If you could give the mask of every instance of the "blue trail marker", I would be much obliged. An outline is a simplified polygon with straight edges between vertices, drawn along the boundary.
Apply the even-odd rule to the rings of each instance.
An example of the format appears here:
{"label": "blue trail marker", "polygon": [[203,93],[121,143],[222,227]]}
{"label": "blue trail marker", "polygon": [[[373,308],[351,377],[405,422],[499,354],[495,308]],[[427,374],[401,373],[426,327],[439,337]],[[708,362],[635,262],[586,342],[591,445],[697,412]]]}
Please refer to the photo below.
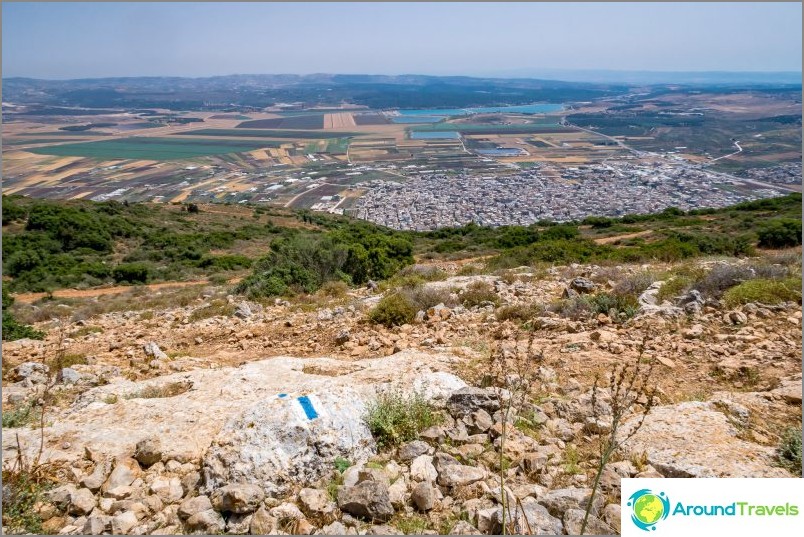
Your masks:
{"label": "blue trail marker", "polygon": [[318,417],[319,415],[315,409],[310,399],[306,396],[302,396],[297,398],[308,419],[312,420]]}

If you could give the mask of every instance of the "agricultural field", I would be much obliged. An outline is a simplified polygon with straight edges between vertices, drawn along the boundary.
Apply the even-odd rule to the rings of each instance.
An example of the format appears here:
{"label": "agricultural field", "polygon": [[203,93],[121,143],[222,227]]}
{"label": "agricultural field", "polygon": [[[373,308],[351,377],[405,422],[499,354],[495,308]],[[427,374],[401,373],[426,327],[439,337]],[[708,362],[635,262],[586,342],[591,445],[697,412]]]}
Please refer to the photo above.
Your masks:
{"label": "agricultural field", "polygon": [[104,160],[115,159],[151,160],[157,161],[183,159],[230,153],[245,152],[267,147],[278,147],[280,143],[267,141],[256,142],[240,141],[184,140],[165,138],[152,138],[134,137],[130,138],[81,143],[56,145],[31,149],[31,152],[44,155],[85,157]]}
{"label": "agricultural field", "polygon": [[295,130],[252,129],[251,129],[204,129],[185,131],[174,133],[178,136],[203,136],[226,137],[267,138],[311,139],[321,139],[342,137],[357,136],[362,133],[350,132],[322,132]]}
{"label": "agricultural field", "polygon": [[314,115],[305,115],[245,121],[237,125],[237,129],[320,129],[324,128],[324,114],[316,114]]}

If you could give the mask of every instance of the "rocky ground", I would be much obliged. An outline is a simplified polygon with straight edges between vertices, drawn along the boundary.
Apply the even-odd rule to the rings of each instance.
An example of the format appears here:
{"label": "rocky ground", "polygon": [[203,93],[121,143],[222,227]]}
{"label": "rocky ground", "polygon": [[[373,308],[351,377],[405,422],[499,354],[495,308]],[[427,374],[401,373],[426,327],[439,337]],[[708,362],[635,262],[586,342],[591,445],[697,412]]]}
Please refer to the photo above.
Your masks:
{"label": "rocky ground", "polygon": [[[24,340],[3,344],[3,460],[6,465],[37,458],[51,462],[55,483],[35,506],[46,532],[68,534],[272,533],[283,534],[500,533],[503,522],[502,502],[507,497],[506,523],[516,532],[577,534],[590,498],[600,439],[609,433],[611,393],[603,388],[592,398],[594,378],[606,379],[617,366],[639,363],[651,368],[649,384],[656,387],[656,404],[636,399],[622,429],[627,432],[649,407],[648,418],[604,472],[586,533],[619,532],[619,477],[792,476],[776,463],[776,447],[784,428],[801,420],[801,305],[792,302],[779,305],[748,304],[735,309],[693,294],[662,304],[656,299],[659,283],[641,293],[639,314],[627,320],[602,314],[576,320],[535,307],[526,331],[493,304],[430,308],[411,323],[390,329],[367,321],[367,313],[383,296],[380,289],[352,290],[343,295],[257,304],[210,285],[176,306],[84,316],[83,320],[49,323],[45,341]],[[568,295],[612,288],[623,275],[664,267],[572,267],[449,277],[426,286],[458,297],[478,281],[489,283],[502,307],[544,304]],[[440,421],[399,445],[378,445],[363,418],[379,393],[419,393],[435,407]],[[45,402],[45,418],[6,428],[6,416]],[[511,365],[507,375],[496,375],[494,356]]]}

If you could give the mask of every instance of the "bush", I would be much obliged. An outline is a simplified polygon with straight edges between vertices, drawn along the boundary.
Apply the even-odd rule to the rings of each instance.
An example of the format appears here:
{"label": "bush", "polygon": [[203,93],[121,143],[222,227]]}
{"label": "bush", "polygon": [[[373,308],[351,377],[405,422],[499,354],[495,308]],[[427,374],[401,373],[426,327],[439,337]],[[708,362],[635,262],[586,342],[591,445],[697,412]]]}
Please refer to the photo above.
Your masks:
{"label": "bush", "polygon": [[692,288],[694,282],[692,278],[686,275],[679,274],[669,277],[661,287],[657,295],[657,300],[660,302],[667,300],[673,301],[676,297],[680,296]]}
{"label": "bush", "polygon": [[412,301],[405,295],[399,292],[395,292],[382,298],[378,304],[369,312],[368,318],[371,322],[384,325],[390,327],[413,323],[418,310]]}
{"label": "bush", "polygon": [[2,287],[2,340],[9,341],[26,338],[33,339],[44,339],[45,333],[34,329],[30,326],[21,323],[16,320],[9,309],[13,305],[14,299],[9,294],[5,286]]}
{"label": "bush", "polygon": [[36,509],[37,504],[43,499],[43,494],[48,488],[46,482],[38,477],[34,472],[26,470],[13,470],[4,467],[2,474],[3,491],[2,498],[2,522],[4,529],[13,534],[42,534],[42,520]]}
{"label": "bush", "polygon": [[479,281],[471,283],[464,292],[459,295],[459,299],[462,305],[468,308],[489,304],[495,306],[499,305],[500,300],[492,285],[483,281]]}
{"label": "bush", "polygon": [[593,309],[593,313],[602,313],[608,315],[611,310],[615,310],[619,314],[625,313],[629,318],[636,314],[638,307],[637,299],[634,295],[626,294],[616,294],[600,293],[590,297],[589,301]]}
{"label": "bush", "polygon": [[370,279],[386,279],[412,260],[412,242],[401,238],[363,231],[362,226],[356,225],[347,229],[343,229],[323,235],[290,236],[278,239],[271,243],[271,252],[257,262],[254,272],[237,286],[236,291],[254,298],[298,292],[313,293],[328,281],[339,280],[357,284],[364,283]]}
{"label": "bush", "polygon": [[694,283],[693,287],[699,291],[707,297],[720,298],[725,291],[741,283],[756,278],[756,272],[750,267],[746,265],[721,264],[716,266]]}
{"label": "bush", "polygon": [[802,428],[789,428],[784,433],[777,451],[779,462],[783,467],[787,469],[796,476],[801,476],[802,472]]}
{"label": "bush", "polygon": [[10,407],[3,409],[2,414],[2,428],[13,428],[22,427],[29,424],[34,423],[39,421],[41,417],[41,407],[36,405],[35,399],[32,399],[18,406]]}
{"label": "bush", "polygon": [[544,312],[545,308],[543,304],[519,304],[517,305],[508,305],[498,308],[495,314],[498,320],[502,322],[508,320],[524,322],[528,322],[538,315]]}
{"label": "bush", "polygon": [[612,291],[613,294],[619,296],[630,296],[637,297],[641,294],[656,281],[655,275],[649,272],[640,272],[629,276],[628,276],[617,282]]}
{"label": "bush", "polygon": [[333,298],[341,298],[345,297],[349,289],[349,287],[345,282],[341,281],[328,281],[321,287],[320,292],[325,296]]}
{"label": "bush", "polygon": [[589,299],[583,296],[560,300],[553,303],[548,307],[548,310],[559,314],[560,316],[574,320],[579,320],[588,318],[594,309]]}
{"label": "bush", "polygon": [[143,263],[130,263],[119,265],[112,270],[112,276],[117,283],[145,283],[148,281],[150,270],[149,266]]}
{"label": "bush", "polygon": [[438,423],[437,417],[431,404],[420,394],[415,392],[407,396],[398,390],[380,394],[376,400],[369,405],[364,420],[380,448],[394,446],[415,439],[420,432]]}
{"label": "bush", "polygon": [[726,305],[731,307],[752,302],[756,302],[764,304],[775,304],[787,301],[801,302],[801,280],[797,278],[788,278],[783,280],[754,279],[740,284],[730,289],[722,296]]}
{"label": "bush", "polygon": [[779,218],[771,221],[758,231],[759,243],[759,247],[772,248],[784,248],[797,246],[802,244],[802,225],[801,220],[786,218]]}

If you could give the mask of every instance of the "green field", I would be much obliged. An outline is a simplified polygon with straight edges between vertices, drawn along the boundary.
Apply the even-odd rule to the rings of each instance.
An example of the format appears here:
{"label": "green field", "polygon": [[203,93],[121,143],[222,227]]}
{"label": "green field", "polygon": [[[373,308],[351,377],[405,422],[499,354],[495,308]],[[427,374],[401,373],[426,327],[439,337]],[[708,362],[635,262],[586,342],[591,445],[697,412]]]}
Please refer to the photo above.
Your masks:
{"label": "green field", "polygon": [[279,142],[262,141],[207,140],[203,139],[183,140],[166,138],[134,137],[130,138],[60,145],[32,149],[29,151],[38,154],[62,156],[75,156],[102,159],[161,160],[174,160],[230,153],[245,152],[268,147],[279,147]]}
{"label": "green field", "polygon": [[349,132],[324,132],[293,130],[251,129],[203,129],[174,133],[173,136],[202,136],[262,138],[276,138],[283,139],[287,138],[310,139],[325,139],[356,136],[361,133]]}

